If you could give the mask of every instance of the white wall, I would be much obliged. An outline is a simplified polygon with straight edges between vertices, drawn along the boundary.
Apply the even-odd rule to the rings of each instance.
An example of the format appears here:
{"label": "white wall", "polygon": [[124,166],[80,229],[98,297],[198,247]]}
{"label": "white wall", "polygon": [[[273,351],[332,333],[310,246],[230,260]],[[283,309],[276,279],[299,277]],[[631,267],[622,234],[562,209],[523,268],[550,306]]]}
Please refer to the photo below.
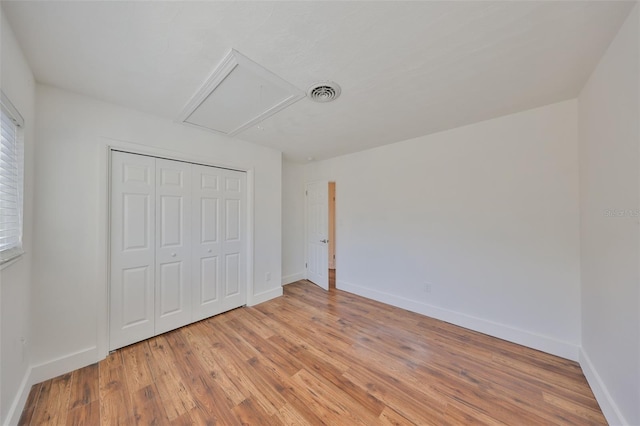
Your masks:
{"label": "white wall", "polygon": [[[36,262],[34,271],[32,321],[35,343],[33,380],[40,380],[97,360],[106,353],[106,330],[107,144],[157,153],[177,158],[194,159],[212,164],[254,170],[254,259],[253,290],[249,295],[249,303],[256,303],[282,294],[281,281],[281,152],[234,140],[44,85],[37,85],[37,107],[36,196],[38,207],[35,217],[36,234],[35,245]],[[267,273],[271,273],[271,281],[266,280]]]}
{"label": "white wall", "polygon": [[304,278],[304,203],[304,165],[299,164],[284,160],[282,166],[282,284],[288,284]]}
{"label": "white wall", "polygon": [[[580,319],[577,130],[576,100],[556,104],[440,133],[308,165],[306,181],[335,180],[337,188],[337,287],[346,290],[572,359],[577,359],[580,335]],[[425,290],[427,283],[432,287],[430,293]]]}
{"label": "white wall", "polygon": [[639,270],[640,250],[639,218],[637,213],[640,208],[640,117],[639,10],[637,5],[595,70],[579,96],[580,195],[582,282],[582,345],[581,364],[607,418],[611,424],[640,425],[640,274]]}
{"label": "white wall", "polygon": [[[24,135],[25,151],[25,171],[24,226],[23,245],[26,253],[16,261],[3,268],[0,272],[0,321],[1,325],[0,360],[0,423],[4,424],[17,405],[16,396],[21,393],[20,388],[28,370],[31,339],[29,334],[31,274],[33,259],[33,231],[34,157],[35,85],[32,73],[17,43],[10,27],[0,9],[1,18],[0,29],[1,78],[0,86],[25,119]],[[25,344],[20,340],[25,338]]]}

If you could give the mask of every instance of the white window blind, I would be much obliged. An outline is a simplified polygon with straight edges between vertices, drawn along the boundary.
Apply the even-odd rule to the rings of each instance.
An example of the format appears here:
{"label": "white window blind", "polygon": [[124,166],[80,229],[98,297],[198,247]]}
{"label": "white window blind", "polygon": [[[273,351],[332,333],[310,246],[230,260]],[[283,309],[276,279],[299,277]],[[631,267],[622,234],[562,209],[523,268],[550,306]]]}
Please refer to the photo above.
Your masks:
{"label": "white window blind", "polygon": [[16,257],[22,253],[22,214],[23,182],[23,154],[21,134],[21,128],[24,124],[23,119],[4,93],[1,93],[0,138],[0,264]]}

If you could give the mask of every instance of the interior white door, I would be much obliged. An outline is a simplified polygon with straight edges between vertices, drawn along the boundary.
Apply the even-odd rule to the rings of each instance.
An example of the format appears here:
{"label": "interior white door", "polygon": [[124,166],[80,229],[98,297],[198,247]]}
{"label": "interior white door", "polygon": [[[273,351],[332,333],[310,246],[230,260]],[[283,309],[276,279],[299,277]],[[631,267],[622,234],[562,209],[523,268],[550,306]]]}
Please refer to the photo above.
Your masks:
{"label": "interior white door", "polygon": [[156,248],[155,325],[155,335],[186,325],[191,322],[191,178],[191,164],[183,162],[160,159],[156,159],[156,205],[155,209],[157,229]]}
{"label": "interior white door", "polygon": [[306,271],[308,280],[327,290],[328,290],[328,270],[329,266],[328,259],[328,214],[329,210],[328,199],[328,181],[307,183],[306,192],[307,228],[306,232],[307,252],[307,267]]}
{"label": "interior white door", "polygon": [[144,156],[113,152],[112,159],[111,216],[110,321],[110,349],[115,349],[148,338],[154,334],[155,324],[154,308],[155,256],[155,159]]}

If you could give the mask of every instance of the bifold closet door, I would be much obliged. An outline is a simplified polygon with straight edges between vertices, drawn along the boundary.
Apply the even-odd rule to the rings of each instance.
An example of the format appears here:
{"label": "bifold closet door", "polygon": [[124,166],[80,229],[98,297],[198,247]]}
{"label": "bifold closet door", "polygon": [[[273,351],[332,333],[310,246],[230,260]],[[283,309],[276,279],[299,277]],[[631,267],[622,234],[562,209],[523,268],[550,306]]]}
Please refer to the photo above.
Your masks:
{"label": "bifold closet door", "polygon": [[246,174],[242,172],[113,151],[112,157],[111,210],[110,323],[110,350],[116,349],[246,304],[246,252],[247,248],[246,223]]}
{"label": "bifold closet door", "polygon": [[118,348],[153,336],[155,331],[155,253],[156,249],[155,202],[155,158],[117,152],[112,152],[111,213],[110,328],[110,349]]}
{"label": "bifold closet door", "polygon": [[193,209],[192,246],[193,311],[192,320],[197,321],[246,304],[246,174],[238,171],[192,165],[192,203]]}
{"label": "bifold closet door", "polygon": [[191,164],[183,162],[160,159],[156,159],[156,202],[155,206],[156,222],[156,255],[155,275],[156,279],[155,298],[155,335],[186,325],[191,322],[191,185]]}

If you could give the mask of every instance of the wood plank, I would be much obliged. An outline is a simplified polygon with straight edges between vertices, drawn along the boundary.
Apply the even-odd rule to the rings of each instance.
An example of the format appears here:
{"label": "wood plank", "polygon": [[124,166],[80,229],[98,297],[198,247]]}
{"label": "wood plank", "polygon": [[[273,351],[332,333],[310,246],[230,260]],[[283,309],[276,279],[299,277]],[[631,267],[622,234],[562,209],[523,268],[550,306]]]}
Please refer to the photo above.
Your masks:
{"label": "wood plank", "polygon": [[67,426],[94,426],[100,424],[100,402],[96,400],[89,403],[75,407],[76,408],[70,410],[67,419]]}
{"label": "wood plank", "polygon": [[128,389],[121,357],[119,351],[107,357],[105,364],[100,363],[99,370],[100,423],[104,425],[123,424],[127,424],[132,413],[131,404],[131,395]]}
{"label": "wood plank", "polygon": [[263,338],[252,330],[252,324],[235,320],[227,323],[228,326],[233,328],[241,337],[243,341],[258,351],[260,355],[277,365],[284,373],[290,376],[295,374],[300,371],[301,365],[298,360],[281,351],[268,340]]}
{"label": "wood plank", "polygon": [[[220,345],[211,354],[212,358],[219,364],[224,366],[225,373],[229,379],[238,390],[244,394],[253,397],[256,403],[260,404],[264,411],[271,415],[277,413],[276,403],[277,399],[273,400],[269,398],[269,393],[263,391],[260,387],[260,383],[254,381],[254,377],[248,374],[244,367],[244,363],[234,358],[234,354],[226,350],[224,346]],[[204,324],[199,324],[204,328]]]}
{"label": "wood plank", "polygon": [[153,377],[148,366],[148,360],[151,356],[148,342],[141,342],[140,344],[128,346],[122,349],[122,359],[124,367],[128,388],[132,392],[145,388],[153,384]]}
{"label": "wood plank", "polygon": [[163,336],[174,352],[175,365],[182,379],[188,385],[192,395],[198,407],[202,409],[209,416],[222,424],[230,425],[239,424],[238,420],[230,410],[234,405],[231,399],[218,384],[214,382],[190,349],[189,349],[186,341],[182,336],[180,329],[163,335]]}
{"label": "wood plank", "polygon": [[367,391],[357,386],[352,382],[345,378],[343,374],[349,368],[336,368],[334,364],[324,355],[309,351],[305,348],[297,348],[285,339],[278,336],[274,336],[269,340],[272,340],[284,349],[289,351],[309,372],[319,378],[323,378],[337,387],[351,398],[357,401],[364,408],[373,413],[381,413],[385,406],[385,404]]}
{"label": "wood plank", "polygon": [[72,373],[68,373],[57,377],[45,383],[41,390],[38,405],[33,417],[32,424],[37,425],[56,425],[65,424],[67,419],[71,380]]}
{"label": "wood plank", "polygon": [[51,391],[52,384],[52,380],[47,380],[49,381],[42,382],[37,402],[36,403],[36,409],[33,414],[33,417],[30,423],[36,425],[48,422],[51,417],[51,414],[46,412],[47,408],[46,407],[51,405],[51,402],[60,397]]}
{"label": "wood plank", "polygon": [[163,405],[166,411],[167,417],[172,420],[182,416],[189,412],[197,406],[187,386],[179,376],[178,372],[175,368],[172,358],[173,354],[164,344],[164,340],[161,336],[149,340],[150,356],[148,362]]}
{"label": "wood plank", "polygon": [[167,424],[169,420],[160,399],[155,385],[152,384],[133,392],[132,397],[133,418],[136,425],[160,425]]}
{"label": "wood plank", "polygon": [[343,422],[350,425],[361,425],[365,426],[373,424],[377,421],[377,417],[378,413],[373,414],[335,386],[329,383],[324,382],[315,376],[303,369],[298,372],[293,378],[298,384],[301,390],[300,394],[307,402],[310,408],[327,424],[338,424]]}
{"label": "wood plank", "polygon": [[[552,394],[544,393],[544,401],[561,409],[571,414],[571,423],[575,424],[579,424],[580,421],[584,422],[585,420],[590,424],[600,424],[606,421],[601,411],[577,402],[564,399]],[[562,420],[566,420],[570,416],[565,416]]]}
{"label": "wood plank", "polygon": [[251,399],[246,399],[234,407],[233,411],[242,425],[262,425],[266,426],[273,425],[280,425],[281,423],[278,419],[264,411],[259,405],[254,403]]}
{"label": "wood plank", "polygon": [[172,419],[170,419],[169,424],[173,426],[191,426],[196,424],[189,413],[185,413],[181,415]]}
{"label": "wood plank", "polygon": [[201,334],[196,327],[182,329],[181,331],[189,346],[197,357],[200,362],[211,378],[220,386],[231,401],[232,405],[238,405],[247,398],[248,393],[240,391],[236,385],[231,380],[228,376],[224,366],[219,364],[212,355],[212,350],[210,346],[202,343],[206,342],[206,336]]}
{"label": "wood plank", "polygon": [[279,409],[278,413],[278,417],[283,424],[293,426],[308,424],[309,422],[301,413],[297,411],[294,407],[287,403]]}
{"label": "wood plank", "polygon": [[98,384],[99,370],[98,364],[96,363],[73,372],[71,380],[71,389],[68,410],[73,410],[98,400],[99,392]]}
{"label": "wood plank", "polygon": [[216,418],[207,413],[200,407],[197,406],[188,413],[193,422],[193,425],[202,426],[208,426],[221,425],[221,423],[217,422]]}
{"label": "wood plank", "polygon": [[400,388],[390,381],[371,372],[365,369],[355,367],[348,372],[344,374],[345,378],[364,389],[370,393],[403,416],[421,424],[438,424],[442,423],[442,419],[444,403],[444,398],[425,398],[421,392],[411,389],[404,384],[400,384]]}
{"label": "wood plank", "polygon": [[[284,388],[288,386],[287,375],[276,367],[264,361],[258,351],[252,351],[253,357],[246,360],[239,359],[238,354],[242,353],[242,348],[246,347],[246,343],[239,338],[231,328],[225,328],[221,325],[219,325],[224,334],[223,339],[227,339],[225,346],[226,350],[220,351],[221,355],[226,357],[227,365],[231,364],[236,366],[235,372],[243,371],[255,386],[251,395],[265,402],[262,406],[270,415],[275,414],[278,408],[285,404],[286,400],[282,395]],[[260,398],[261,395],[266,398]]]}
{"label": "wood plank", "polygon": [[29,393],[26,403],[18,423],[19,426],[23,426],[30,425],[32,421],[33,415],[36,408],[42,386],[42,383],[39,383],[32,386]]}
{"label": "wood plank", "polygon": [[400,414],[396,411],[389,407],[385,407],[381,413],[379,419],[382,425],[399,426],[409,425],[413,425],[413,423],[405,417]]}

